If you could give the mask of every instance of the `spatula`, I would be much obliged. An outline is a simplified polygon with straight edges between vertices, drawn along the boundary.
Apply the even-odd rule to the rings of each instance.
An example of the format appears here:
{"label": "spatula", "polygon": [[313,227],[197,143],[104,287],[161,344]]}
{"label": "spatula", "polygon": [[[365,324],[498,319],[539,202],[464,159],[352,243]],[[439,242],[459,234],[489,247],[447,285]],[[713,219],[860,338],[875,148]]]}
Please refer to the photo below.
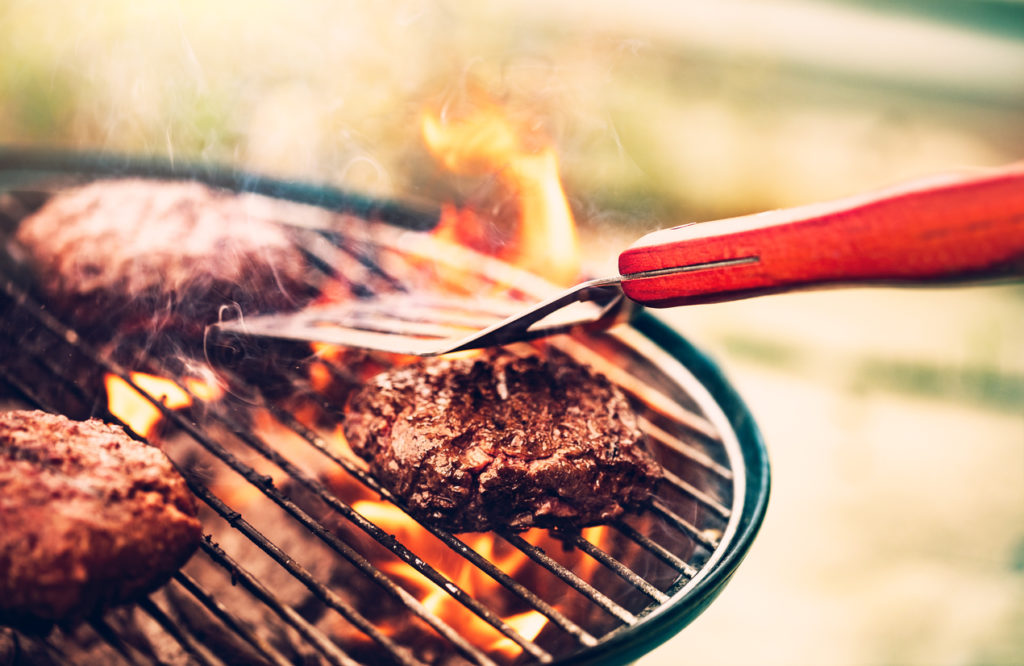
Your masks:
{"label": "spatula", "polygon": [[876,192],[825,203],[667,229],[643,236],[619,256],[619,276],[587,281],[530,307],[511,301],[400,293],[286,314],[256,316],[216,325],[217,331],[234,335],[315,341],[410,355],[429,356],[532,339],[581,326],[601,328],[627,317],[634,303],[659,308],[740,299],[759,295],[839,285],[925,285],[1024,276],[1024,162],[1007,167],[932,177]]}

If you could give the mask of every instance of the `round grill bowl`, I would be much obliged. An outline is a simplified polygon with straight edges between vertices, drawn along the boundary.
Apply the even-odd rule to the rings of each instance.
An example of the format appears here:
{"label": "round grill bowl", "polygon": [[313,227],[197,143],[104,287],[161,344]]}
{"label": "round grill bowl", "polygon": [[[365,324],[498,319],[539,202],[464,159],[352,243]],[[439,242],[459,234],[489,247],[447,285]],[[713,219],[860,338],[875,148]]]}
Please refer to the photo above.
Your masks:
{"label": "round grill bowl", "polygon": [[[634,604],[635,622],[619,626],[605,620],[594,633],[598,644],[584,647],[575,644],[543,643],[543,634],[537,639],[559,664],[629,664],[679,632],[716,598],[746,555],[765,515],[771,478],[765,446],[751,413],[716,364],[650,311],[641,310],[629,326],[616,328],[606,336],[591,336],[570,344],[587,362],[592,361],[613,380],[626,368],[627,391],[638,405],[663,450],[663,463],[675,478],[674,491],[694,487],[697,494],[681,503],[666,502],[666,508],[688,525],[674,537],[679,558],[686,561],[691,571],[657,584],[666,597],[657,603]],[[98,177],[125,176],[196,180],[232,190],[252,192],[376,220],[405,229],[427,230],[437,221],[437,214],[320,185],[273,180],[252,174],[194,164],[172,164],[114,156],[32,152],[0,149],[0,196],[41,182],[90,180]],[[18,220],[7,219],[0,232],[9,233]],[[529,663],[522,657],[514,663]],[[627,559],[627,567],[638,562]]]}
{"label": "round grill bowl", "polygon": [[[642,310],[633,322],[633,327],[680,363],[707,391],[735,436],[734,472],[743,472],[736,475],[736,492],[742,494],[741,504],[732,504],[739,509],[734,516],[734,531],[728,541],[724,540],[714,558],[704,565],[697,576],[667,602],[645,617],[638,625],[602,644],[598,650],[576,655],[559,662],[567,664],[630,664],[674,636],[702,613],[722,591],[746,555],[757,534],[767,509],[770,487],[770,468],[766,447],[756,423],[747,406],[716,363],[649,310]],[[685,657],[680,655],[680,663],[685,663]]]}

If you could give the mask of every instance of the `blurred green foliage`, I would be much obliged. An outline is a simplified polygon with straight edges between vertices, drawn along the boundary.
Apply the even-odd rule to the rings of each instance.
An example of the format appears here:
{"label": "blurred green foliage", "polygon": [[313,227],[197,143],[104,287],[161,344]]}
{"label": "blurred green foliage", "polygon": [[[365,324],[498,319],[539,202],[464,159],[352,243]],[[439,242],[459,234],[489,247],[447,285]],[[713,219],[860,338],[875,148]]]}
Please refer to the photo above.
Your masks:
{"label": "blurred green foliage", "polygon": [[[624,8],[615,3],[442,3],[411,0],[374,3],[311,1],[296,7],[264,0],[205,3],[194,0],[143,3],[7,0],[0,8],[0,143],[54,146],[213,161],[280,176],[325,181],[373,194],[437,200],[468,197],[480,184],[441,173],[420,146],[416,117],[424,110],[460,98],[471,83],[484,88],[507,106],[532,113],[558,147],[571,197],[584,223],[653,227],[684,220],[703,219],[832,197],[926,172],[967,164],[995,164],[1024,154],[1024,79],[1011,73],[1024,70],[1024,44],[946,22],[904,22],[898,12],[864,9],[858,3],[726,2],[707,7],[643,2]],[[971,3],[988,13],[992,3]]]}

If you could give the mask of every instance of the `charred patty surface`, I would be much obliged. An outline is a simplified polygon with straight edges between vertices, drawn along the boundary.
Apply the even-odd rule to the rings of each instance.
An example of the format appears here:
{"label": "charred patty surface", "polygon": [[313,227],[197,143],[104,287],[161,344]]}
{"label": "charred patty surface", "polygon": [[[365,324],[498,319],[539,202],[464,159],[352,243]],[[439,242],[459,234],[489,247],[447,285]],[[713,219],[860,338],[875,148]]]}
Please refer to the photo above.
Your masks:
{"label": "charred patty surface", "polygon": [[313,296],[303,255],[278,222],[277,202],[264,197],[216,190],[199,183],[124,179],[98,181],[59,193],[20,224],[16,238],[28,254],[49,304],[84,330],[117,327],[123,332],[175,329],[194,335],[201,334],[206,325],[217,321],[222,307],[238,308],[243,314],[298,308]]}
{"label": "charred patty surface", "polygon": [[604,521],[645,500],[660,477],[660,468],[647,452],[633,412],[623,394],[604,377],[564,355],[552,352],[548,358],[521,357],[506,351],[491,351],[477,358],[427,360],[378,375],[347,399],[344,431],[353,450],[368,461],[373,472],[422,519],[458,532],[507,527],[518,530],[536,526],[580,526]]}
{"label": "charred patty surface", "polygon": [[182,478],[160,450],[129,438],[122,429],[97,420],[77,421],[39,411],[0,412],[0,624],[26,625],[78,619],[109,606],[131,600],[165,582],[195,551],[201,535],[195,503]]}

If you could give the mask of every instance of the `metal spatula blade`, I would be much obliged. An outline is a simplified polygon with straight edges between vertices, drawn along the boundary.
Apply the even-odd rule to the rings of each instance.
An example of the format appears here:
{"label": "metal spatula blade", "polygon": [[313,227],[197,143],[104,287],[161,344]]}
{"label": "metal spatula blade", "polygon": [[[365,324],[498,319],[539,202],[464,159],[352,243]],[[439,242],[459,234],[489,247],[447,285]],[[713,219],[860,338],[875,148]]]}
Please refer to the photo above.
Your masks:
{"label": "metal spatula blade", "polygon": [[624,297],[618,277],[582,283],[549,299],[529,307],[512,300],[399,293],[369,299],[312,307],[296,313],[254,316],[216,324],[213,328],[217,335],[309,341],[408,355],[434,356],[468,349],[500,345],[552,335],[578,327],[603,328],[629,317],[634,303]]}

